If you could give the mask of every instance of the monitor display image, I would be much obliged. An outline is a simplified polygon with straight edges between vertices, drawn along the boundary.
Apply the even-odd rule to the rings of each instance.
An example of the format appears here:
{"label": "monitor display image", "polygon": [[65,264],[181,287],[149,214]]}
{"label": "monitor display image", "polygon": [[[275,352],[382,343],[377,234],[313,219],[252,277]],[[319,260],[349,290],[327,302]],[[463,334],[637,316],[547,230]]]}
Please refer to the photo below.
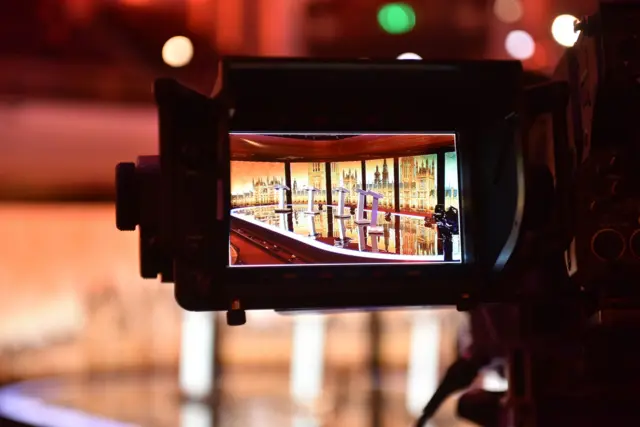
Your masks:
{"label": "monitor display image", "polygon": [[342,161],[340,162],[334,162],[330,163],[331,177],[332,194],[336,194],[336,188],[344,188],[348,191],[344,191],[344,201],[345,207],[356,207],[358,198],[357,195],[357,190],[363,188],[362,181],[362,161]]}
{"label": "monitor display image", "polygon": [[[445,189],[444,196],[445,202],[444,204],[445,208],[453,207],[460,210],[459,195],[458,167],[457,156],[455,152],[447,152],[445,155],[445,168],[444,177]],[[460,237],[459,235],[453,235],[453,257],[460,257],[461,250]]]}
{"label": "monitor display image", "polygon": [[254,206],[269,205],[276,203],[278,196],[276,186],[285,183],[285,164],[272,162],[253,162],[231,161],[231,203],[234,208]]}
{"label": "monitor display image", "polygon": [[303,204],[307,201],[308,189],[310,186],[318,190],[313,199],[318,203],[326,203],[327,199],[326,182],[326,168],[325,164],[321,162],[301,163],[290,163],[291,173],[291,189],[292,199],[294,204]]}
{"label": "monitor display image", "polygon": [[400,211],[408,214],[429,215],[433,212],[437,203],[437,155],[418,155],[420,156],[402,157],[398,160],[400,169],[398,190],[400,194]]}
{"label": "monitor display image", "polygon": [[[394,182],[394,158],[386,158],[382,159],[369,160],[365,161],[366,177],[366,189],[383,195],[379,200],[379,210],[385,212],[395,212],[395,196],[396,194]],[[367,209],[372,207],[372,200],[367,199],[366,205]]]}
{"label": "monitor display image", "polygon": [[444,174],[445,190],[445,206],[447,207],[452,206],[459,210],[458,178],[458,170],[456,154],[455,152],[445,153],[445,170]]}
{"label": "monitor display image", "polygon": [[230,137],[231,169],[231,213],[229,266],[235,268],[278,266],[432,263],[458,263],[462,261],[461,240],[459,234],[449,235],[440,226],[435,213],[437,205],[459,209],[458,170],[454,134],[266,134],[232,133]]}

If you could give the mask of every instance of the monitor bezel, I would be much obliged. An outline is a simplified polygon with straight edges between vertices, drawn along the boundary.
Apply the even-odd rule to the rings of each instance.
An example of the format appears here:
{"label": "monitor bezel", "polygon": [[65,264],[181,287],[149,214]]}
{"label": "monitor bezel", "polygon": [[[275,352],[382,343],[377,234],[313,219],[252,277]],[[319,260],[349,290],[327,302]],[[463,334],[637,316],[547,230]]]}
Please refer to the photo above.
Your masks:
{"label": "monitor bezel", "polygon": [[[523,188],[520,155],[520,131],[516,119],[520,110],[522,64],[511,61],[482,61],[400,64],[392,62],[356,62],[270,59],[223,60],[219,77],[221,89],[212,97],[198,95],[176,83],[165,81],[155,85],[160,117],[160,151],[163,189],[162,242],[173,261],[172,279],[177,302],[185,309],[193,311],[226,310],[239,301],[245,309],[286,309],[440,305],[453,304],[491,283],[496,276],[496,258],[503,253],[508,241],[519,235]],[[304,266],[296,269],[252,268],[240,269],[228,268],[230,213],[231,202],[229,132],[272,132],[282,131],[351,132],[364,129],[370,133],[455,133],[459,180],[463,263],[381,266],[364,271],[360,266],[335,268],[338,275],[327,274],[327,267]],[[287,270],[289,275],[267,275],[268,271]]]}
{"label": "monitor bezel", "polygon": [[[360,133],[412,134],[454,134],[457,158],[460,216],[461,262],[440,263],[413,263],[366,265],[361,264],[345,265],[307,265],[296,267],[275,268],[271,267],[234,268],[228,266],[228,258],[211,260],[217,264],[214,269],[218,275],[217,283],[224,284],[224,297],[243,301],[243,307],[250,309],[286,309],[346,308],[360,306],[365,298],[367,307],[413,306],[423,300],[431,304],[444,305],[455,304],[461,296],[468,293],[471,276],[480,282],[490,281],[489,272],[474,263],[476,252],[473,244],[474,216],[466,212],[467,205],[472,205],[471,195],[473,188],[469,172],[473,153],[465,153],[464,142],[467,132],[463,130],[409,131],[360,131]],[[230,166],[225,174],[225,202],[226,231],[230,230],[231,189]],[[193,299],[181,303],[191,307],[206,306],[211,307],[211,303],[204,303]],[[260,133],[254,130],[242,131],[231,129],[225,137],[225,147],[229,147],[229,133]],[[323,129],[312,133],[344,133],[348,132]],[[272,129],[261,133],[276,133]],[[226,164],[230,165],[230,155]],[[178,292],[175,297],[180,301]]]}

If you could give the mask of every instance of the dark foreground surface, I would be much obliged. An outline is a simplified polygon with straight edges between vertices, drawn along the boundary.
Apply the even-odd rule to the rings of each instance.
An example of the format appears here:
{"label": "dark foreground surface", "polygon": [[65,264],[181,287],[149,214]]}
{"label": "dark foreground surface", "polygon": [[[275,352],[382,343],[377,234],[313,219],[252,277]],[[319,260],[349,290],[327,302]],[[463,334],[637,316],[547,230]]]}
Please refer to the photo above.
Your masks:
{"label": "dark foreground surface", "polygon": [[[406,410],[405,386],[406,382],[403,374],[386,373],[382,379],[382,387],[375,391],[364,375],[345,372],[334,373],[324,381],[326,385],[319,397],[312,403],[291,396],[288,374],[284,372],[266,373],[246,372],[226,373],[218,386],[221,391],[213,403],[193,403],[180,398],[176,373],[127,374],[78,378],[36,380],[8,386],[0,390],[0,426],[23,425],[43,426],[122,427],[146,426],[153,427],[233,427],[276,426],[309,427],[357,426],[404,427],[410,425],[412,418]],[[432,427],[464,426],[451,417],[451,405],[447,405],[436,423]],[[7,420],[19,421],[20,425]]]}

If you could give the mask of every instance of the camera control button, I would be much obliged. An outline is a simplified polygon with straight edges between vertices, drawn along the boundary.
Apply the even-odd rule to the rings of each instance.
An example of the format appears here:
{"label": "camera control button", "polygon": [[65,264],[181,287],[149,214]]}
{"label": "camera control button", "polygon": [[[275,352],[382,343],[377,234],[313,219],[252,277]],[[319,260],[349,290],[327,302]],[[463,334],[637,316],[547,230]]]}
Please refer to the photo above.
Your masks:
{"label": "camera control button", "polygon": [[611,229],[602,229],[595,233],[591,241],[591,249],[593,254],[600,259],[604,261],[614,261],[621,258],[626,248],[626,243],[623,235],[618,231]]}

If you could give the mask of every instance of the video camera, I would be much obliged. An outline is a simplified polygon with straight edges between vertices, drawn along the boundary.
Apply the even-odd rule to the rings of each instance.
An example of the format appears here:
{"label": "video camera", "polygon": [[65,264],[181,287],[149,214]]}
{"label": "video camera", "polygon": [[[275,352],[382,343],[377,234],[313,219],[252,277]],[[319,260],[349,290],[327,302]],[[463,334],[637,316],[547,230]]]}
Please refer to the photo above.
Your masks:
{"label": "video camera", "polygon": [[[155,85],[160,131],[159,156],[141,156],[136,163],[121,163],[117,169],[117,225],[120,230],[140,229],[141,276],[174,283],[177,302],[187,310],[304,309],[453,304],[498,279],[519,238],[524,211],[525,173],[522,158],[522,70],[519,62],[469,62],[439,63],[360,60],[349,62],[278,59],[227,58],[221,62],[216,95],[209,97],[194,92],[172,80],[158,80]],[[459,224],[424,225],[447,200],[460,208]],[[459,229],[454,252],[445,256],[442,230]],[[336,247],[333,239],[342,234],[352,240],[346,247]]]}
{"label": "video camera", "polygon": [[[523,290],[513,284],[534,252],[554,260],[554,281],[566,281],[563,291],[580,292],[612,277],[637,273],[640,236],[631,173],[633,119],[637,65],[631,29],[619,24],[625,4],[603,7],[602,20],[582,22],[583,36],[561,63],[559,81],[524,88],[520,62],[501,61],[435,62],[421,61],[318,61],[302,59],[227,58],[221,62],[214,96],[201,95],[172,80],[160,79],[155,85],[160,131],[159,155],[140,157],[136,163],[122,163],[117,166],[117,227],[122,230],[139,229],[141,276],[175,283],[176,301],[187,310],[232,310],[241,324],[244,309],[319,309],[380,306],[459,305],[517,300]],[[607,105],[630,105],[615,115],[608,113]],[[337,236],[348,244],[334,246]]]}
{"label": "video camera", "polygon": [[176,301],[187,310],[226,310],[229,324],[244,324],[246,309],[310,310],[376,307],[454,305],[471,312],[475,345],[452,369],[420,420],[425,422],[448,394],[469,384],[478,370],[497,354],[507,355],[509,384],[507,399],[490,399],[496,411],[484,418],[472,415],[468,399],[461,399],[460,412],[484,425],[496,425],[508,418],[515,425],[598,425],[638,418],[637,401],[627,395],[639,373],[633,361],[619,358],[628,350],[628,332],[638,331],[640,259],[639,128],[635,119],[640,116],[640,8],[634,4],[602,3],[599,12],[576,23],[579,39],[565,54],[552,81],[525,88],[521,63],[506,61],[435,62],[423,61],[320,61],[297,59],[228,58],[221,61],[216,92],[211,97],[198,94],[172,80],[158,80],[155,85],[160,131],[159,154],[117,166],[117,228],[140,231],[141,276],[175,283]]}

